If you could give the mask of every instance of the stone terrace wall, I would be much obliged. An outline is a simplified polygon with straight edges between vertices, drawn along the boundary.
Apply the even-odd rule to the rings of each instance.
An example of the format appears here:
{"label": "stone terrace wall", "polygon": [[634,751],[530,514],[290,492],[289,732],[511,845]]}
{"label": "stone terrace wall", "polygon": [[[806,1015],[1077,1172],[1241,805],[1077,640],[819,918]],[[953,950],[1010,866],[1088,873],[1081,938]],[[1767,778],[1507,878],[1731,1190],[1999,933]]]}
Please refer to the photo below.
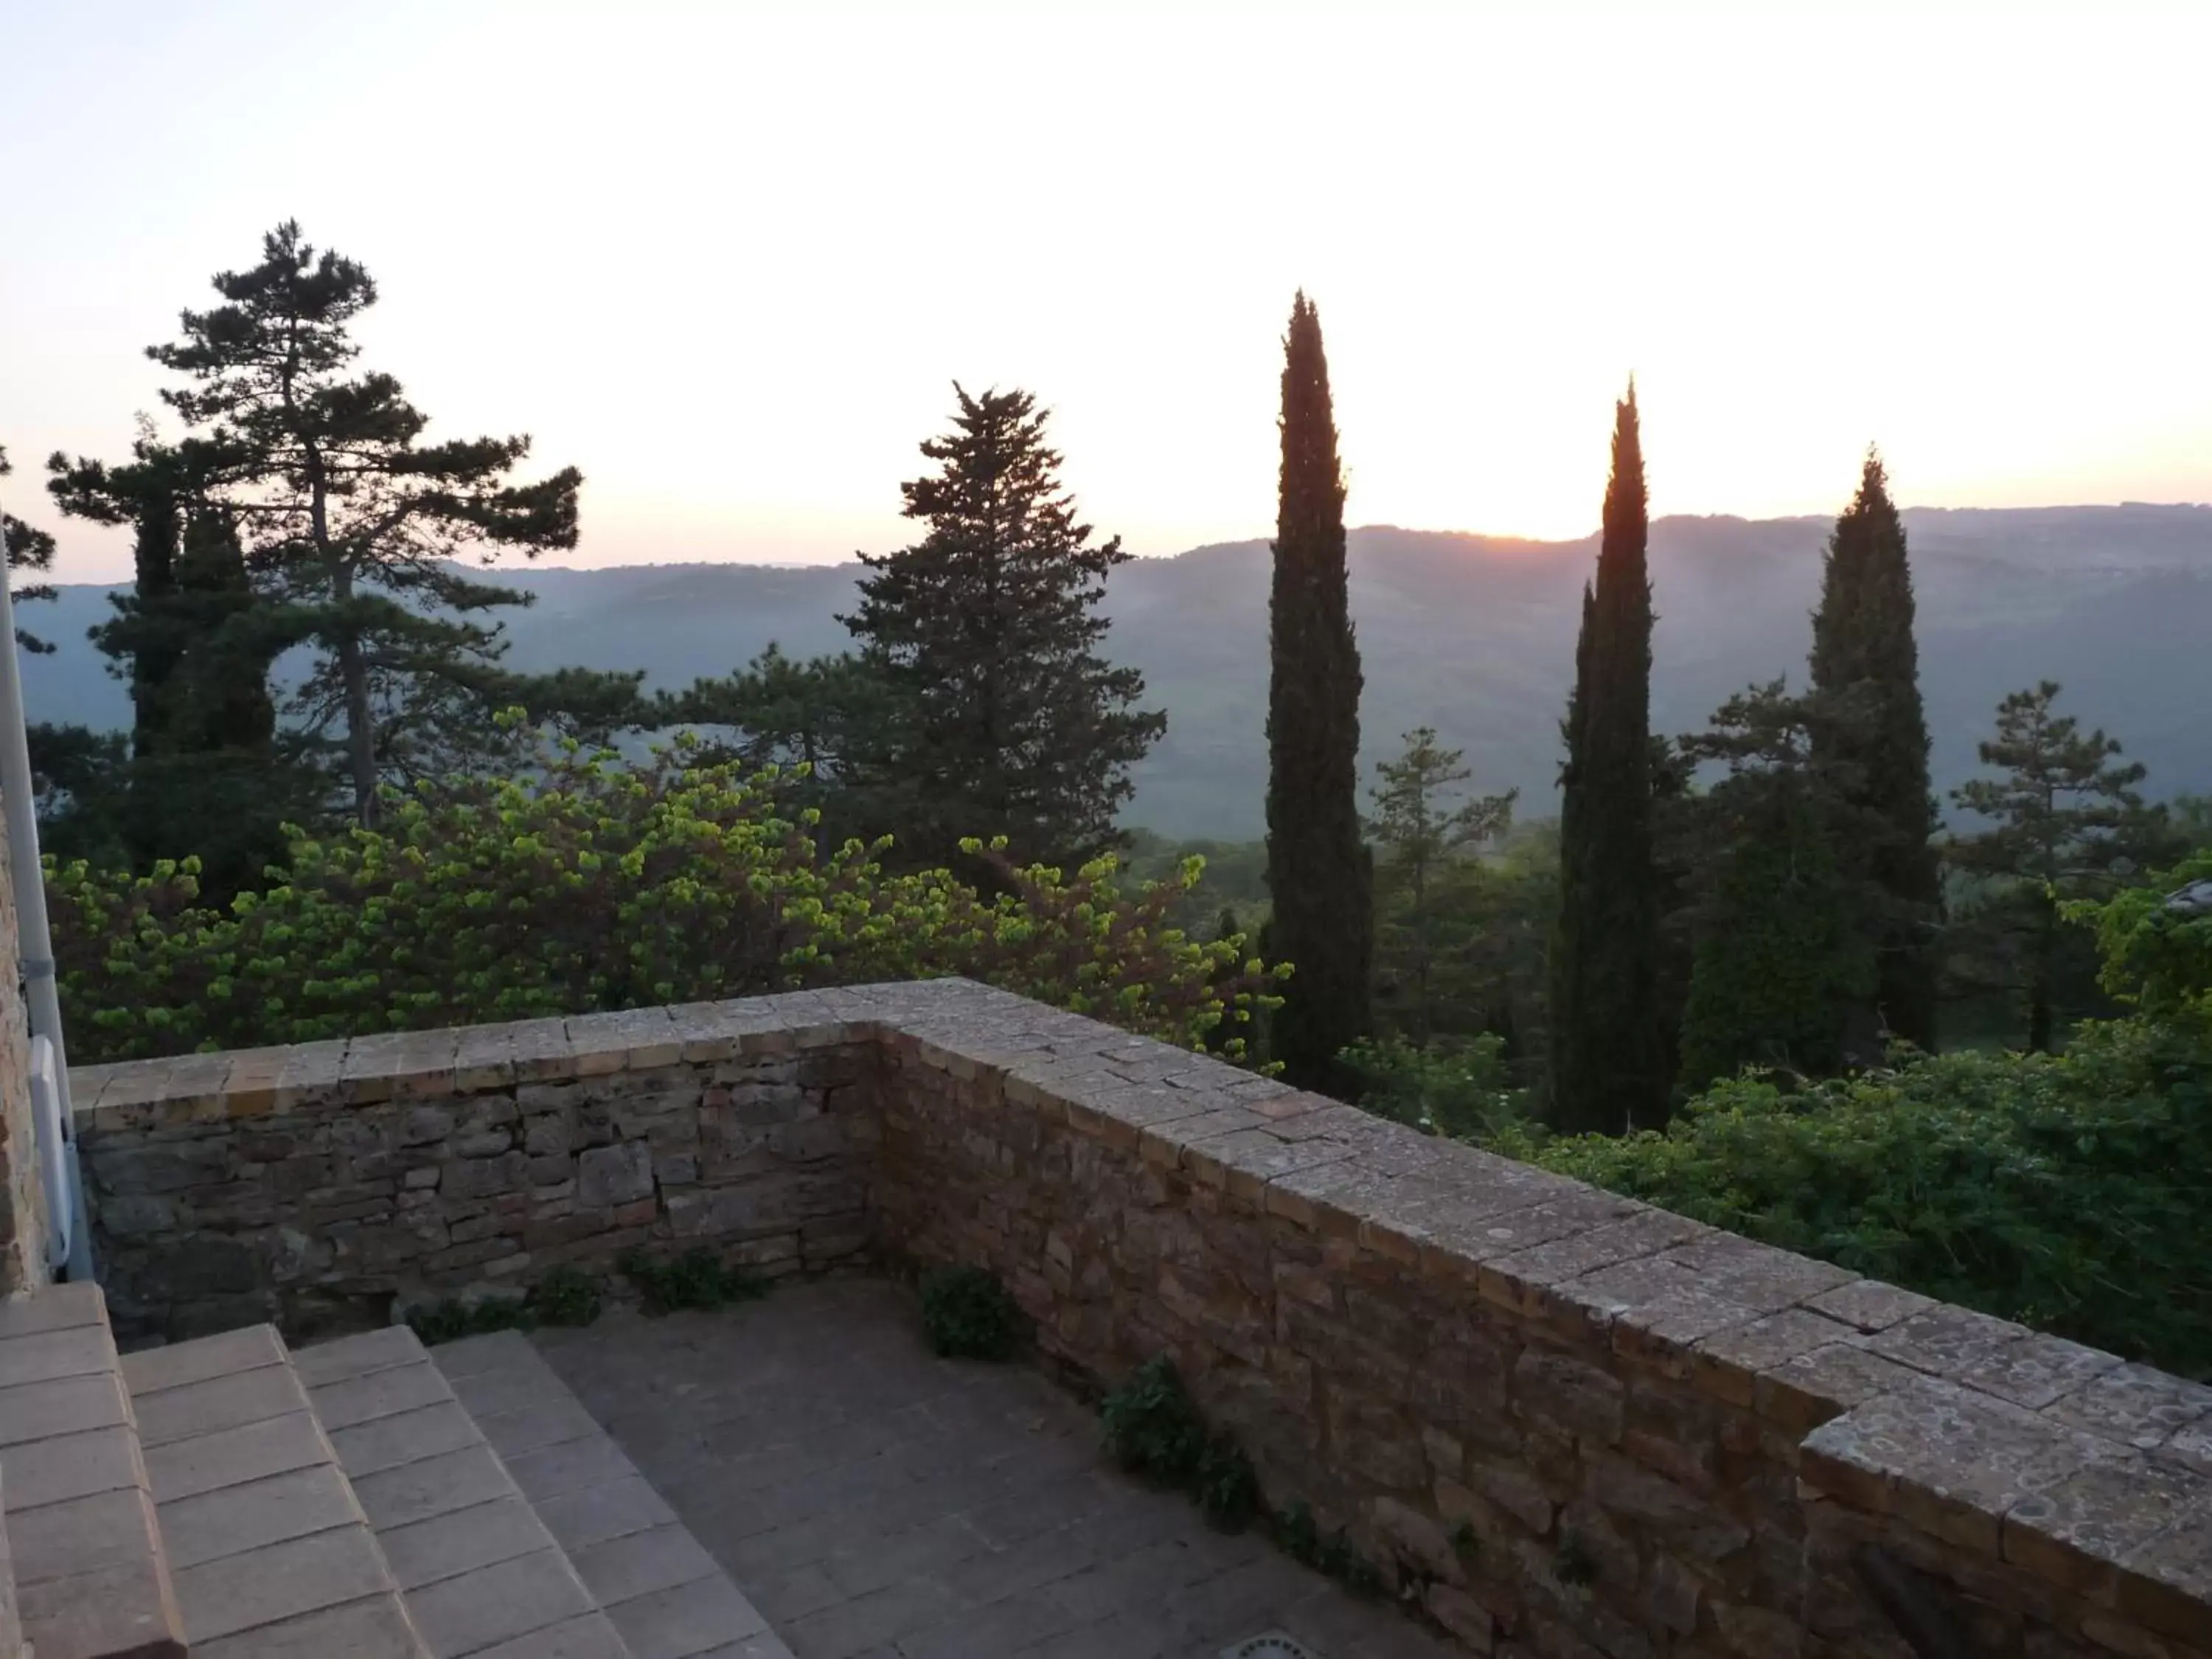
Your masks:
{"label": "stone terrace wall", "polygon": [[[1102,1382],[1160,1351],[1174,1353],[1211,1417],[1238,1432],[1276,1503],[1303,1498],[1401,1581],[1473,1652],[1573,1659],[2206,1659],[2212,1652],[2212,1390],[1848,1274],[981,987],[944,981],[203,1060],[80,1076],[106,1242],[151,1312],[185,1305],[163,1256],[199,1251],[257,1308],[532,1274],[635,1237],[711,1237],[800,1267],[848,1261],[873,1240],[915,1259],[988,1264],[1014,1286],[1052,1359]],[[586,1157],[628,1174],[580,1211]],[[814,1121],[822,1140],[770,1148],[747,1135]],[[533,1124],[562,1122],[563,1151],[532,1152]],[[422,1249],[401,1240],[415,1209],[433,1218]],[[769,1123],[739,1119],[738,1091]]]}
{"label": "stone terrace wall", "polygon": [[79,1070],[73,1079],[101,1275],[118,1334],[175,1339],[274,1318],[295,1334],[383,1322],[415,1303],[488,1287],[519,1289],[564,1262],[606,1267],[629,1245],[727,1244],[726,1255],[770,1274],[827,1267],[864,1252],[870,1241],[869,1171],[877,1131],[873,1047],[846,1037],[814,999],[771,1000],[419,1033]]}

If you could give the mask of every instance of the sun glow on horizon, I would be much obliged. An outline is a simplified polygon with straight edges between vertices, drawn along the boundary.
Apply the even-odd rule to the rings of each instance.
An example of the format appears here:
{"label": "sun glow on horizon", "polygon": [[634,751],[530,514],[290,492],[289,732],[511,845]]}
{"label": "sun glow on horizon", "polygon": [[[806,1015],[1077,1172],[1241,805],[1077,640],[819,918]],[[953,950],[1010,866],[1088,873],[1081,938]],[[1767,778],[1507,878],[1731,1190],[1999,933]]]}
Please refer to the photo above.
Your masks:
{"label": "sun glow on horizon", "polygon": [[9,509],[63,532],[62,580],[127,574],[128,536],[56,520],[37,476],[51,449],[119,457],[166,378],[141,356],[283,216],[369,265],[384,298],[362,326],[365,365],[398,375],[443,436],[531,431],[536,466],[583,469],[584,543],[565,562],[825,562],[903,541],[898,489],[950,412],[951,383],[1028,386],[1048,408],[1085,518],[1145,555],[1272,532],[1281,331],[1295,289],[1316,298],[1328,343],[1352,523],[1447,527],[1551,542],[1592,534],[1604,490],[1613,400],[1636,374],[1653,514],[1832,514],[1850,498],[1866,443],[1881,442],[1900,501],[1982,507],[2212,496],[2212,336],[2196,325],[2198,77],[2212,27],[2201,15],[1575,15],[1012,12],[939,15],[407,3],[362,15],[255,1],[206,12],[112,3],[24,14],[12,27],[22,74],[0,120],[11,154],[69,159],[10,179],[10,256],[0,273],[0,436],[16,464]]}

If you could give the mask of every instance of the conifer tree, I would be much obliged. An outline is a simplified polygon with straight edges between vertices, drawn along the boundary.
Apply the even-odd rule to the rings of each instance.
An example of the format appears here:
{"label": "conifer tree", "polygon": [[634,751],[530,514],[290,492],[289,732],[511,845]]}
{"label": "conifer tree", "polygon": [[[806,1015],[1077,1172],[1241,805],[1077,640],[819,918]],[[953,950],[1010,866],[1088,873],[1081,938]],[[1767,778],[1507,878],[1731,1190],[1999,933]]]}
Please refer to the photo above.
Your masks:
{"label": "conifer tree", "polygon": [[128,763],[77,789],[74,819],[60,828],[57,848],[92,857],[118,855],[143,871],[161,858],[199,857],[204,893],[214,898],[257,883],[264,868],[284,851],[286,823],[314,820],[321,787],[280,732],[268,674],[289,634],[270,623],[252,588],[234,514],[206,489],[238,455],[221,441],[162,445],[143,416],[131,462],[115,465],[57,454],[50,459],[48,489],[65,515],[133,528],[135,581],[131,591],[110,597],[116,614],[92,630],[91,638],[131,686],[133,720]]}
{"label": "conifer tree", "polygon": [[1127,772],[1165,729],[1165,714],[1133,707],[1144,691],[1140,672],[1111,665],[1098,653],[1109,624],[1097,611],[1109,571],[1128,558],[1117,538],[1098,544],[1058,478],[1062,457],[1046,443],[1047,413],[1023,390],[972,396],[957,386],[953,431],[921,445],[939,471],[903,485],[906,515],[929,526],[918,544],[884,556],[864,554],[860,607],[842,620],[860,642],[861,665],[874,684],[860,729],[848,733],[841,765],[896,834],[902,857],[938,863],[953,856],[962,838],[1006,838],[1014,860],[1074,866],[1114,843],[1115,811],[1133,793]]}
{"label": "conifer tree", "polygon": [[410,738],[432,730],[442,759],[491,731],[495,708],[533,684],[496,670],[505,643],[500,628],[475,619],[499,607],[529,602],[529,594],[466,578],[452,562],[460,555],[514,550],[529,556],[576,544],[579,473],[571,467],[531,483],[508,482],[531,447],[527,436],[422,442],[427,422],[389,374],[351,372],[359,350],[350,329],[378,295],[368,272],[357,262],[310,246],[289,221],[265,236],[259,265],[215,277],[220,305],[182,316],[182,339],[148,349],[149,356],[188,381],[161,394],[193,435],[228,451],[228,464],[203,487],[208,505],[230,515],[278,644],[306,643],[315,653],[292,710],[300,730],[333,746],[353,817],[373,826],[380,779],[420,769],[405,751]]}
{"label": "conifer tree", "polygon": [[1373,923],[1370,860],[1362,838],[1358,799],[1358,708],[1364,678],[1348,605],[1343,483],[1323,342],[1316,309],[1300,291],[1290,319],[1281,389],[1279,493],[1270,605],[1271,667],[1268,709],[1267,882],[1272,901],[1270,948],[1294,968],[1271,1024],[1272,1051],[1291,1083],[1340,1095],[1353,1085],[1339,1054],[1370,1033]]}
{"label": "conifer tree", "polygon": [[234,512],[209,493],[225,465],[238,458],[223,445],[195,441],[164,446],[143,417],[131,462],[113,466],[89,459],[50,458],[48,489],[65,514],[134,530],[134,582],[131,591],[110,598],[117,615],[92,631],[94,641],[130,680],[133,707],[132,752],[135,758],[227,750],[267,750],[275,741],[277,717],[266,683],[270,664],[282,640],[260,629]]}
{"label": "conifer tree", "polygon": [[1633,383],[1618,406],[1596,575],[1584,591],[1575,684],[1563,729],[1567,754],[1562,776],[1560,908],[1550,958],[1551,1121],[1562,1131],[1614,1133],[1664,1123],[1669,1085],[1659,1024],[1658,875],[1654,844],[1655,782],[1649,708],[1653,613],[1646,556],[1647,500]]}
{"label": "conifer tree", "polygon": [[1997,938],[2026,1019],[2027,1048],[2049,1053],[2056,1030],[2057,969],[2067,934],[2060,907],[2069,900],[2107,896],[2147,861],[2157,860],[2170,833],[2162,810],[2148,805],[2136,788],[2146,774],[2141,763],[2121,763],[2122,744],[2100,729],[2082,733],[2075,717],[2054,714],[2060,684],[2048,680],[2007,696],[1998,707],[1996,737],[1979,744],[1979,759],[2002,775],[1971,781],[1952,792],[1954,803],[1986,821],[1988,828],[1954,842],[1950,856],[1960,868],[1983,878],[1983,893],[1969,920],[1972,932]]}
{"label": "conifer tree", "polygon": [[1431,1037],[1446,885],[1468,853],[1498,836],[1509,827],[1517,791],[1460,801],[1458,787],[1473,777],[1460,750],[1443,748],[1432,727],[1423,726],[1404,734],[1404,749],[1395,759],[1378,763],[1368,828],[1376,852],[1376,954],[1380,977],[1387,981],[1395,973],[1403,981],[1403,1030],[1413,1042],[1425,1045]]}
{"label": "conifer tree", "polygon": [[1692,936],[1692,956],[1680,1032],[1680,1083],[1692,1093],[1751,1064],[1818,1078],[1839,1071],[1850,1058],[1851,1007],[1873,992],[1874,951],[1856,925],[1865,904],[1840,855],[1859,821],[1814,757],[1815,700],[1790,695],[1779,680],[1739,694],[1717,710],[1708,731],[1682,738],[1678,751],[1686,763],[1724,762],[1728,773],[1702,796],[1685,799],[1675,808],[1697,841],[1686,919]]}
{"label": "conifer tree", "polygon": [[[53,537],[9,514],[0,513],[0,550],[3,550],[9,572],[11,600],[16,604],[56,599],[56,589],[45,578],[51,574],[57,545]],[[16,642],[27,653],[51,653],[56,647],[49,641],[17,626]],[[4,446],[0,446],[0,479],[8,477],[12,470]],[[18,571],[33,572],[40,580],[19,584],[15,578]]]}
{"label": "conifer tree", "polygon": [[1814,617],[1811,678],[1814,696],[1826,707],[1813,728],[1814,758],[1840,781],[1845,799],[1869,831],[1842,847],[1848,867],[1868,878],[1871,906],[1860,924],[1875,950],[1879,969],[1871,1012],[1889,1032],[1927,1050],[1935,1048],[1942,893],[1929,766],[1929,737],[1918,683],[1914,599],[1905,533],[1878,453],[1869,451],[1857,495],[1837,522],[1826,554],[1820,602]]}

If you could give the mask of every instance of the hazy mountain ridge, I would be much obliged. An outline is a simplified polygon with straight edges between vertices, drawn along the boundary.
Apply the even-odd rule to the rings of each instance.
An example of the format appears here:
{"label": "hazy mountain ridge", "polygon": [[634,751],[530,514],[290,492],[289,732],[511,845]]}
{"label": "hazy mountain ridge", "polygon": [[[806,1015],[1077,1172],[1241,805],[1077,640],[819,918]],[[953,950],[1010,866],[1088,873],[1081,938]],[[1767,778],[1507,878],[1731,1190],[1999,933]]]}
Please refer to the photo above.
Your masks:
{"label": "hazy mountain ridge", "polygon": [[[2122,507],[1906,510],[1919,601],[1920,642],[1939,789],[1967,775],[2000,696],[2044,677],[2065,682],[2068,708],[2118,735],[2149,768],[2155,793],[2212,787],[2212,507]],[[1549,810],[1582,585],[1592,568],[1596,538],[1566,544],[1372,526],[1350,532],[1352,601],[1365,667],[1365,763],[1395,749],[1399,732],[1425,722],[1467,750],[1481,788],[1521,787],[1529,810]],[[1146,672],[1149,702],[1170,711],[1169,734],[1139,769],[1133,820],[1175,835],[1253,836],[1263,822],[1268,545],[1255,539],[1131,562],[1109,585],[1110,654]],[[774,639],[800,657],[847,646],[835,613],[849,609],[859,568],[693,563],[589,569],[556,568],[475,573],[534,591],[538,603],[509,617],[514,666],[645,667],[657,686],[728,672]],[[1651,526],[1656,608],[1654,723],[1669,733],[1699,726],[1717,702],[1748,681],[1802,672],[1829,520],[1667,517]],[[27,606],[22,621],[63,648],[22,662],[30,717],[117,726],[128,721],[127,694],[83,636],[106,613],[107,587],[64,586],[58,604]]]}

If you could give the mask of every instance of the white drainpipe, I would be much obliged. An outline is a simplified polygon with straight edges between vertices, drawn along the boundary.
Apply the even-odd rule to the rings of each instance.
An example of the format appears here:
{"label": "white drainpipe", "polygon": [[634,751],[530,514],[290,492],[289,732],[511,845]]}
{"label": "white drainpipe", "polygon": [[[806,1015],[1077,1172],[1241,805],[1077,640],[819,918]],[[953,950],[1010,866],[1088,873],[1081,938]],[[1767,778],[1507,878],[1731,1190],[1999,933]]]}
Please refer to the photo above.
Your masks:
{"label": "white drainpipe", "polygon": [[32,1091],[39,1158],[48,1214],[47,1264],[70,1279],[93,1277],[88,1230],[80,1224],[83,1207],[50,929],[46,902],[20,677],[9,570],[0,549],[0,789],[17,918],[19,956],[32,1038]]}

